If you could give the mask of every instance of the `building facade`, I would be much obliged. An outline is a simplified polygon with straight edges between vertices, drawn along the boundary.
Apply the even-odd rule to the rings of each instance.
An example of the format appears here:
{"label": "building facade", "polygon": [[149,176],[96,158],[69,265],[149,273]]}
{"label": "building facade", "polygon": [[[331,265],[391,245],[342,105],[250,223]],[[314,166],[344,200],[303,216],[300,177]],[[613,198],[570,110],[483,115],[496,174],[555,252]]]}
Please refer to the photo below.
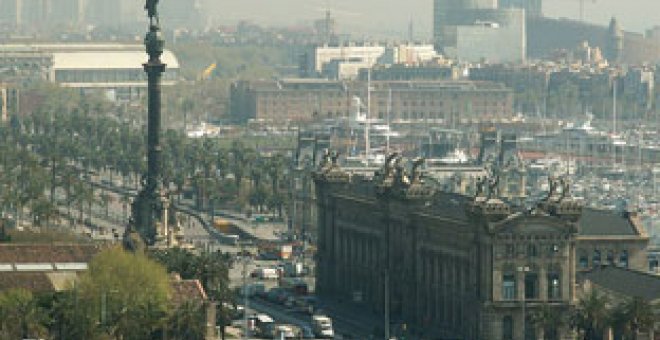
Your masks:
{"label": "building facade", "polygon": [[368,69],[378,64],[382,65],[401,64],[411,65],[425,63],[438,57],[433,45],[427,44],[410,44],[378,45],[353,45],[325,46],[312,46],[301,53],[299,71],[301,77],[321,77],[329,79],[355,79],[361,69]]}
{"label": "building facade", "polygon": [[[392,122],[424,122],[441,124],[465,120],[487,120],[513,117],[513,92],[503,85],[486,82],[460,81],[372,81],[370,113],[372,118],[388,119]],[[365,103],[367,96],[367,82],[348,82],[311,79],[289,79],[281,80],[247,82],[241,81],[233,83],[230,90],[230,112],[235,119],[243,121],[253,119],[280,123],[329,119],[340,119],[349,117],[354,97],[362,98]]]}
{"label": "building facade", "polygon": [[463,0],[434,0],[434,43],[436,50],[450,57],[473,62],[479,62],[483,60],[494,62],[514,62],[519,63],[525,61],[527,52],[525,10],[514,7],[498,8],[497,1]]}
{"label": "building facade", "polygon": [[[565,314],[576,302],[576,255],[586,223],[598,229],[592,217],[585,217],[581,204],[571,197],[565,182],[555,181],[547,197],[532,210],[520,209],[498,198],[497,181],[494,177],[479,183],[475,197],[441,192],[423,182],[419,162],[415,162],[409,175],[400,157],[392,156],[387,159],[385,166],[371,178],[349,174],[341,168],[334,157],[326,157],[315,173],[318,227],[317,293],[330,298],[348,299],[360,295],[364,308],[381,314],[388,309],[390,319],[406,324],[414,338],[473,339],[563,339],[575,336],[567,327],[540,329],[529,318],[535,311],[546,307]],[[601,210],[593,214],[612,220],[628,219]],[[644,242],[644,236],[637,235],[637,241]]]}
{"label": "building facade", "polygon": [[[82,91],[102,91],[110,100],[136,100],[146,93],[146,77],[142,64],[147,61],[143,45],[103,44],[9,44],[0,46],[0,74],[7,81],[22,85],[42,81],[54,82],[64,87],[76,88]],[[171,51],[165,50],[162,57],[168,67],[163,76],[163,86],[170,86],[175,84],[178,79],[179,65],[177,58]]]}
{"label": "building facade", "polygon": [[499,0],[499,8],[520,8],[525,9],[528,16],[539,17],[543,15],[543,0]]}

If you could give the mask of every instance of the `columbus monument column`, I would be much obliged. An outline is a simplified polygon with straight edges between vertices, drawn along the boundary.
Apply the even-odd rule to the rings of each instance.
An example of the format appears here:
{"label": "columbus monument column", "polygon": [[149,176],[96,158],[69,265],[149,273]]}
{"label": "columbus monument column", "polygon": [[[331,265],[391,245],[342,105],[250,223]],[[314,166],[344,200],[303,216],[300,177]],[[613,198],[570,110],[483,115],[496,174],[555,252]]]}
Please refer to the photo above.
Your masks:
{"label": "columbus monument column", "polygon": [[149,18],[149,30],[145,38],[146,51],[149,58],[143,66],[148,78],[148,111],[147,134],[147,173],[142,180],[142,188],[132,205],[132,215],[124,237],[124,244],[127,249],[136,250],[145,246],[153,246],[162,241],[167,242],[168,226],[168,205],[167,193],[162,183],[160,127],[161,123],[161,79],[166,67],[160,58],[164,50],[164,40],[161,33],[157,8],[158,0],[147,0],[145,8]]}

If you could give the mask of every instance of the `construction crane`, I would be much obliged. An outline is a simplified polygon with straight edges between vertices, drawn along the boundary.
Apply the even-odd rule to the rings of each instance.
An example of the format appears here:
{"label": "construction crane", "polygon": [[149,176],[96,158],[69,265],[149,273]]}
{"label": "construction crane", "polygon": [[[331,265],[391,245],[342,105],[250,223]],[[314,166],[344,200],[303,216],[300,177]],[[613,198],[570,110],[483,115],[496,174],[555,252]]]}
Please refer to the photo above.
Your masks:
{"label": "construction crane", "polygon": [[217,69],[217,62],[216,64],[215,62],[211,64],[201,73],[200,78],[202,80],[208,80],[216,69]]}

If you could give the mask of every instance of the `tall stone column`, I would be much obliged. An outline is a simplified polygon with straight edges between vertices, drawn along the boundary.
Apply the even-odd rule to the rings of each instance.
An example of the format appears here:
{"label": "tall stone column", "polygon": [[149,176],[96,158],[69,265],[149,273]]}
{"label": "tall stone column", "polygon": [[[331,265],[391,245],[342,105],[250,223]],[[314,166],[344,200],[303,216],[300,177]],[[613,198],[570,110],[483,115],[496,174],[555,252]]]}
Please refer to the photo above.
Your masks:
{"label": "tall stone column", "polygon": [[147,148],[147,172],[143,182],[143,186],[133,205],[131,221],[126,231],[124,239],[125,247],[132,250],[136,250],[142,246],[138,242],[144,243],[148,246],[154,246],[157,240],[163,240],[156,226],[160,223],[169,223],[163,217],[163,212],[167,203],[167,193],[162,182],[162,174],[161,157],[162,149],[160,140],[161,126],[161,83],[162,75],[165,71],[166,65],[160,60],[164,50],[164,39],[160,30],[158,14],[156,6],[157,1],[148,0],[146,7],[150,21],[149,30],[145,38],[145,46],[149,59],[143,66],[148,79],[147,83],[148,95]]}
{"label": "tall stone column", "polygon": [[545,266],[541,265],[540,267],[539,265],[538,278],[539,285],[538,298],[542,301],[547,301],[548,299],[548,287],[550,283],[548,281],[547,270]]}
{"label": "tall stone column", "polygon": [[524,330],[523,326],[524,322],[524,318],[522,310],[522,303],[525,303],[525,272],[521,271],[517,271],[517,278],[516,282],[517,294],[517,300],[520,301],[520,307],[518,317],[514,317],[514,339],[524,339]]}

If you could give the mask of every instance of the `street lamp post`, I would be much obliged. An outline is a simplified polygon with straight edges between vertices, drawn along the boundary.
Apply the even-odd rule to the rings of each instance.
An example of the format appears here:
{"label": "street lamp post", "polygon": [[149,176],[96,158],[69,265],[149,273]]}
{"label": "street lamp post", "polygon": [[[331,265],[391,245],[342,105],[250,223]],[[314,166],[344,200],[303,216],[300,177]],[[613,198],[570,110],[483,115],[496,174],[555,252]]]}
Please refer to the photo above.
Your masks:
{"label": "street lamp post", "polygon": [[241,259],[243,267],[242,268],[243,286],[244,308],[244,321],[243,319],[244,325],[244,339],[247,340],[249,339],[249,335],[248,312],[248,277],[247,272],[248,258],[246,255],[245,242],[240,242],[241,255]]}
{"label": "street lamp post", "polygon": [[[522,328],[523,340],[526,340],[526,298],[525,294],[524,277],[523,278],[523,289],[521,297],[522,305]],[[517,269],[518,272],[523,273],[522,275],[530,271],[530,267],[528,266],[519,266]]]}

